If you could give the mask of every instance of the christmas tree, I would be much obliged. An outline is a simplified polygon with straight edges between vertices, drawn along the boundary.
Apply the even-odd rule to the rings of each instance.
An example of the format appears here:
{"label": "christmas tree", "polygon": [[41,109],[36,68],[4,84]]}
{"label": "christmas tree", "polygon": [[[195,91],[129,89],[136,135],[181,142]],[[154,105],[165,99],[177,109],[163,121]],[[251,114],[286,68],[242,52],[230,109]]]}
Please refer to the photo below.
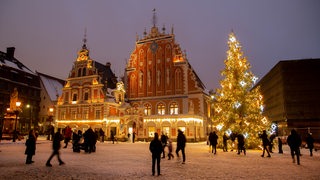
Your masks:
{"label": "christmas tree", "polygon": [[266,117],[262,116],[263,106],[262,96],[259,87],[253,87],[258,78],[250,71],[250,65],[246,58],[243,55],[239,41],[238,42],[235,35],[232,31],[229,36],[228,44],[229,48],[227,52],[227,57],[224,62],[226,66],[221,75],[225,78],[220,81],[221,85],[221,88],[216,90],[214,106],[214,124],[222,136],[225,132],[230,135],[231,133],[238,134],[240,133],[244,135],[246,139],[246,146],[250,148],[257,148],[261,143],[261,141],[258,134],[270,127],[270,124]]}

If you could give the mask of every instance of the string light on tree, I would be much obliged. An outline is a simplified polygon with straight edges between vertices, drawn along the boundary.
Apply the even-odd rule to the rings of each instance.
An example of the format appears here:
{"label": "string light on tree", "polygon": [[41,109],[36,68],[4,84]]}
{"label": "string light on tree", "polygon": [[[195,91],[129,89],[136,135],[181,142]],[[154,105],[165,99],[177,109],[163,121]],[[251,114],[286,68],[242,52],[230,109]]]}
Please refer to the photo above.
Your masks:
{"label": "string light on tree", "polygon": [[258,136],[259,132],[270,128],[270,124],[267,118],[262,115],[263,107],[263,98],[260,92],[260,87],[252,88],[258,79],[250,70],[251,67],[245,56],[243,56],[242,47],[233,32],[230,32],[228,40],[228,47],[227,56],[224,62],[225,64],[225,68],[221,74],[223,78],[220,82],[221,88],[216,90],[217,94],[214,106],[219,113],[214,114],[215,123],[224,125],[218,129],[221,134],[221,132],[236,133],[242,133],[246,138],[246,143],[249,148],[256,148],[261,142]]}

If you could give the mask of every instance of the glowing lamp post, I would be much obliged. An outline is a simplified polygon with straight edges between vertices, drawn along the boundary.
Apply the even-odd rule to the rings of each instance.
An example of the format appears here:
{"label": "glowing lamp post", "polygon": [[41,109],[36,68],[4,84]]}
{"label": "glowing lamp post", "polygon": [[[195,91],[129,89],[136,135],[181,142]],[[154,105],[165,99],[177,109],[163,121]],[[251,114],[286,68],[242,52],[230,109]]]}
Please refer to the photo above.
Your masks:
{"label": "glowing lamp post", "polygon": [[17,128],[16,130],[18,116],[19,114],[19,108],[21,104],[22,103],[17,101],[16,104],[16,110],[15,108],[14,112],[16,116],[14,128],[13,138],[13,142],[17,141],[16,140],[17,132],[16,133]]}

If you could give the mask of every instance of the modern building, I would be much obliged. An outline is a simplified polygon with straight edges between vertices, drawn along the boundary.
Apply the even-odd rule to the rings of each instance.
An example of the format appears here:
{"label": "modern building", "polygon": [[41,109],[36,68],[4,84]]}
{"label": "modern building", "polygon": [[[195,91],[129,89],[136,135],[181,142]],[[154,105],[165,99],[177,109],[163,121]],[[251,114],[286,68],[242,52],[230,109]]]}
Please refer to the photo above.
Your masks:
{"label": "modern building", "polygon": [[312,132],[316,138],[320,137],[320,81],[319,75],[320,69],[320,59],[304,59],[302,60],[294,60],[280,61],[260,80],[258,84],[261,88],[261,92],[264,97],[265,103],[264,115],[265,115],[273,122],[277,124],[279,135],[288,135],[293,127],[298,130],[301,134],[305,134],[308,132]]}
{"label": "modern building", "polygon": [[[6,52],[0,52],[0,107],[1,129],[4,134],[12,134],[13,130],[15,129],[21,133],[25,134],[32,128],[38,128],[38,116],[40,100],[40,90],[41,90],[39,77],[32,71],[22,63],[14,57],[15,47],[9,47]],[[15,102],[21,102],[21,106],[17,108]]]}
{"label": "modern building", "polygon": [[[164,26],[160,31],[154,20],[152,27],[149,32],[144,31],[142,39],[137,36],[134,50],[132,52],[126,66],[126,83],[127,97],[128,101],[135,110],[135,114],[139,117],[123,120],[132,127],[131,131],[136,134],[137,139],[152,139],[154,132],[163,133],[167,134],[172,139],[176,138],[178,129],[182,130],[186,136],[188,141],[197,141],[206,139],[210,108],[210,99],[208,93],[205,92],[205,87],[189,62],[185,52],[182,51],[180,46],[176,41],[173,27],[171,33],[167,33]],[[155,21],[155,13],[153,18]]]}

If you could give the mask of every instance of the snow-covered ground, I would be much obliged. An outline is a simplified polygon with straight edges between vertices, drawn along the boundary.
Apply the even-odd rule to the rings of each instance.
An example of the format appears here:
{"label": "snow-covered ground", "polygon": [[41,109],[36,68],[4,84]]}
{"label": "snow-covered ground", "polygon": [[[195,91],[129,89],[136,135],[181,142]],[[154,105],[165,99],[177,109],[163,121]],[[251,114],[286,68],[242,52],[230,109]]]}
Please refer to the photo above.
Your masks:
{"label": "snow-covered ground", "polygon": [[66,164],[60,167],[55,156],[51,163],[54,167],[46,167],[45,164],[52,151],[51,148],[51,142],[42,138],[37,141],[37,147],[36,154],[33,159],[36,162],[30,165],[26,165],[24,151],[25,150],[24,141],[17,141],[15,144],[10,141],[4,141],[0,142],[0,179],[17,179],[21,180],[36,179],[56,180],[65,179],[81,180],[86,179],[158,179],[259,179],[320,179],[320,151],[314,152],[314,156],[310,157],[307,149],[302,149],[301,165],[293,164],[288,147],[284,146],[284,154],[278,154],[276,149],[270,158],[264,158],[260,157],[262,151],[254,150],[248,150],[247,155],[238,155],[234,152],[223,152],[219,148],[216,155],[208,153],[208,147],[205,142],[199,143],[188,143],[186,149],[186,164],[181,164],[182,157],[179,159],[175,156],[174,160],[161,159],[161,176],[157,176],[153,177],[151,171],[151,156],[148,148],[149,142],[138,142],[134,143],[122,142],[113,144],[109,142],[101,143],[97,142],[97,152],[89,154],[83,152],[79,153],[72,152],[70,143],[67,149],[61,149],[61,158]]}

